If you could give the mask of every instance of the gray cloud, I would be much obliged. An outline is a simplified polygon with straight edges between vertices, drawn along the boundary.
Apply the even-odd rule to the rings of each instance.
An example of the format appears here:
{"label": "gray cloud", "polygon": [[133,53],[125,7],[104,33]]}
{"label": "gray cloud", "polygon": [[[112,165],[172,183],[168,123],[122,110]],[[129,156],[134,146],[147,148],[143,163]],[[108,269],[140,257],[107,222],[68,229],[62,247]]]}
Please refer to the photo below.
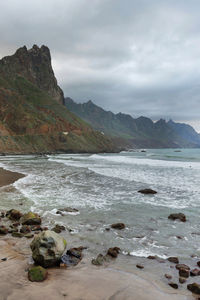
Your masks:
{"label": "gray cloud", "polygon": [[39,45],[45,44],[51,49],[53,66],[59,83],[67,96],[71,97],[80,102],[91,99],[97,104],[108,110],[129,113],[136,117],[142,115],[149,116],[155,120],[161,117],[190,122],[200,130],[200,103],[199,99],[200,91],[200,0],[194,0],[106,0],[33,0],[8,0],[0,2],[0,56],[11,54],[19,47],[25,44],[30,47],[35,43]]}

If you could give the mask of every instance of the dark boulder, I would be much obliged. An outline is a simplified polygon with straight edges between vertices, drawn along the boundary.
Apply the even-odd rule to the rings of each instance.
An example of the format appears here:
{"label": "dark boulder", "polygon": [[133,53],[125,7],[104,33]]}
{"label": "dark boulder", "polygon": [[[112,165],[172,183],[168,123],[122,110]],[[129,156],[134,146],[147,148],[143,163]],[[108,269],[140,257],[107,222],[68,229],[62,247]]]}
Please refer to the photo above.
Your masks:
{"label": "dark boulder", "polygon": [[82,259],[83,255],[82,257],[82,251],[86,248],[82,247],[78,247],[80,248],[72,248],[67,251],[66,254],[62,255],[61,260],[61,264],[63,264],[67,267],[74,266],[78,264]]}
{"label": "dark boulder", "polygon": [[181,277],[188,278],[190,274],[189,270],[182,268],[180,269],[179,270],[179,276]]}
{"label": "dark boulder", "polygon": [[20,219],[23,215],[20,211],[13,209],[10,210],[6,212],[6,216],[11,220],[12,220],[16,221]]}
{"label": "dark boulder", "polygon": [[193,284],[189,284],[187,285],[187,289],[193,293],[200,295],[200,285],[196,283],[191,283]]}
{"label": "dark boulder", "polygon": [[51,230],[57,233],[60,233],[65,230],[65,226],[64,226],[57,224],[56,224],[54,228]]}
{"label": "dark boulder", "polygon": [[173,213],[175,214],[171,214],[168,216],[168,220],[169,219],[174,221],[175,220],[180,220],[182,222],[186,222],[186,216],[182,213]]}
{"label": "dark boulder", "polygon": [[112,247],[114,248],[109,248],[107,252],[107,256],[108,255],[114,258],[118,258],[117,257],[120,251],[120,248],[116,247]]}
{"label": "dark boulder", "polygon": [[168,285],[175,289],[178,289],[178,284],[177,284],[173,282],[169,282]]}
{"label": "dark boulder", "polygon": [[178,257],[169,257],[167,260],[170,262],[177,264],[179,264],[179,260]]}
{"label": "dark boulder", "polygon": [[145,267],[143,265],[139,264],[138,264],[135,266],[139,269],[143,269]]}
{"label": "dark boulder", "polygon": [[146,189],[142,189],[138,191],[139,193],[146,194],[155,194],[158,192],[156,191],[148,188]]}
{"label": "dark boulder", "polygon": [[0,235],[6,235],[8,232],[8,228],[4,227],[6,226],[1,225],[0,228]]}
{"label": "dark boulder", "polygon": [[177,264],[176,267],[176,269],[180,270],[181,269],[185,269],[189,271],[190,271],[190,267],[184,264]]}
{"label": "dark boulder", "polygon": [[40,225],[41,223],[41,219],[38,214],[31,212],[27,212],[29,213],[24,214],[22,218],[21,217],[21,221],[22,225]]}
{"label": "dark boulder", "polygon": [[123,223],[114,223],[116,224],[112,224],[111,226],[113,229],[117,229],[120,230],[125,229],[125,224]]}
{"label": "dark boulder", "polygon": [[199,276],[200,274],[200,269],[194,268],[196,269],[191,270],[190,273],[191,276]]}

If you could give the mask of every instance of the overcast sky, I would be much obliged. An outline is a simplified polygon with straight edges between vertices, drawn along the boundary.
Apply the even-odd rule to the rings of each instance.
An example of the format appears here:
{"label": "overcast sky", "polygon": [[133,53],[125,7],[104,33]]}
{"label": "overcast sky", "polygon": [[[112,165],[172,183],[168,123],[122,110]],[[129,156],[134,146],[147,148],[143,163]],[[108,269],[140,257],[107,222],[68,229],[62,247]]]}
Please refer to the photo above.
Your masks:
{"label": "overcast sky", "polygon": [[154,120],[164,118],[190,122],[200,132],[200,0],[194,0],[7,0],[0,2],[0,57],[12,54],[19,47],[25,45],[29,48],[34,44],[47,45],[51,51],[53,67],[59,84],[66,95],[79,102],[84,102],[90,99],[107,110],[128,113],[135,117],[142,115],[150,117]]}

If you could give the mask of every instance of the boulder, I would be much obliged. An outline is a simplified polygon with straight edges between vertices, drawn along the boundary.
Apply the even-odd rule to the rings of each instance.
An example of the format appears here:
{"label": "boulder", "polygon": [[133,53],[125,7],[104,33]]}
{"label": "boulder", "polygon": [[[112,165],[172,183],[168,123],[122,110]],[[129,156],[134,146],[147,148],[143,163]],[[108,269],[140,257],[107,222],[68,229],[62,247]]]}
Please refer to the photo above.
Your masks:
{"label": "boulder", "polygon": [[182,277],[179,277],[179,283],[184,284],[186,282],[186,278]]}
{"label": "boulder", "polygon": [[115,229],[121,230],[125,228],[125,224],[123,223],[114,223],[116,224],[112,224],[111,226],[114,230]]}
{"label": "boulder", "polygon": [[183,269],[179,269],[179,276],[181,277],[188,278],[190,274],[189,270],[182,268]]}
{"label": "boulder", "polygon": [[76,213],[80,211],[79,210],[75,208],[67,207],[66,208],[62,208],[58,209],[59,210],[55,213],[60,214],[62,214],[62,212],[72,213]]}
{"label": "boulder", "polygon": [[168,220],[169,219],[174,221],[175,220],[180,220],[182,222],[186,222],[186,216],[182,213],[173,213],[175,214],[171,214],[168,216]]}
{"label": "boulder", "polygon": [[31,243],[30,248],[31,246],[33,260],[38,264],[39,264],[44,267],[49,267],[57,265],[60,263],[60,260],[65,250],[67,244],[65,239],[53,231],[47,230],[40,233],[35,237]]}
{"label": "boulder", "polygon": [[191,270],[190,273],[191,276],[199,276],[200,274],[200,269],[194,268],[196,269]]}
{"label": "boulder", "polygon": [[109,248],[107,252],[107,256],[108,255],[114,258],[118,258],[117,257],[120,251],[120,248],[116,247],[112,248]]}
{"label": "boulder", "polygon": [[191,283],[193,284],[189,284],[187,285],[187,289],[193,293],[200,295],[200,285],[196,283]]}
{"label": "boulder", "polygon": [[179,261],[178,257],[169,257],[167,260],[170,262],[177,264],[179,263]]}
{"label": "boulder", "polygon": [[139,264],[137,264],[136,267],[140,269],[143,269],[145,267],[143,265]]}
{"label": "boulder", "polygon": [[27,212],[29,213],[24,214],[20,221],[21,221],[22,225],[40,225],[41,223],[41,219],[38,214],[31,212]]}
{"label": "boulder", "polygon": [[20,211],[13,209],[10,210],[6,212],[6,216],[11,220],[12,220],[16,221],[20,219],[23,215]]}
{"label": "boulder", "polygon": [[54,228],[51,230],[57,233],[60,233],[65,230],[65,226],[64,226],[57,224],[56,224]]}
{"label": "boulder", "polygon": [[200,261],[198,261],[197,264],[200,268]]}
{"label": "boulder", "polygon": [[0,228],[0,235],[6,235],[8,232],[8,228],[4,227],[6,226],[1,225]]}
{"label": "boulder", "polygon": [[156,191],[148,188],[146,189],[142,189],[138,191],[139,193],[146,194],[155,194],[158,192]]}
{"label": "boulder", "polygon": [[175,289],[178,289],[178,284],[177,284],[173,282],[169,282],[168,285]]}
{"label": "boulder", "polygon": [[28,279],[33,282],[39,282],[44,281],[47,277],[48,273],[47,270],[40,266],[36,266],[29,269],[28,274]]}
{"label": "boulder", "polygon": [[94,265],[99,266],[103,265],[105,260],[104,256],[101,254],[99,254],[96,259],[92,259],[91,263]]}
{"label": "boulder", "polygon": [[65,266],[69,267],[70,266],[74,266],[78,264],[82,259],[82,253],[83,249],[85,249],[84,247],[81,247],[77,248],[72,248],[67,251],[66,254],[62,255],[61,260],[61,264],[62,262]]}
{"label": "boulder", "polygon": [[184,264],[177,264],[176,267],[176,269],[180,270],[181,269],[185,269],[189,271],[190,269],[190,267]]}

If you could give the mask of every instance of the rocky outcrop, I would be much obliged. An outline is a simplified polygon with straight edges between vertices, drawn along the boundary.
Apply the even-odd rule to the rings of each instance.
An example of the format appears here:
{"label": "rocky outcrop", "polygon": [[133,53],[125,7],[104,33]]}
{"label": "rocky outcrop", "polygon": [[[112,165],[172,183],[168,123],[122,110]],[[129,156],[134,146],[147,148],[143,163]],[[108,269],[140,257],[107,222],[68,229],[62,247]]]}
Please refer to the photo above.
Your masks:
{"label": "rocky outcrop", "polygon": [[65,239],[53,231],[48,230],[42,232],[35,237],[30,246],[31,247],[33,260],[38,264],[44,267],[48,267],[55,266],[60,263],[61,256],[62,256],[64,252],[66,247],[66,243]]}

